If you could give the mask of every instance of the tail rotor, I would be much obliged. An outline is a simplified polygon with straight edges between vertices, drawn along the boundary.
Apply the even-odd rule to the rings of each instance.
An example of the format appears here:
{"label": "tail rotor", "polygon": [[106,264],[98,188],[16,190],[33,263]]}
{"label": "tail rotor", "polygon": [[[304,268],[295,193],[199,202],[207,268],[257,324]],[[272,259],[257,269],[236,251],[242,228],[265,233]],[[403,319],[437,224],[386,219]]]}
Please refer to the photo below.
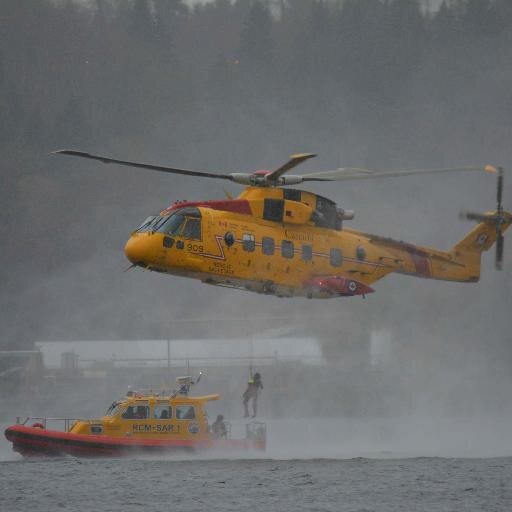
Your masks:
{"label": "tail rotor", "polygon": [[502,167],[495,168],[487,165],[486,170],[497,173],[497,204],[496,211],[491,213],[467,212],[463,212],[461,216],[466,219],[478,222],[485,222],[494,225],[496,233],[495,269],[502,270],[503,266],[504,242],[503,230],[504,225],[510,223],[510,214],[504,211],[502,203],[504,180],[504,171]]}
{"label": "tail rotor", "polygon": [[504,237],[501,231],[500,232],[498,227],[497,230],[498,231],[496,243],[495,262],[495,266],[497,270],[502,270],[503,266],[503,261],[504,241]]}
{"label": "tail rotor", "polygon": [[496,234],[497,238],[496,241],[495,264],[496,269],[502,270],[503,266],[504,238],[502,228],[502,226],[505,221],[503,214],[503,207],[502,202],[504,178],[503,168],[499,166],[498,170],[497,185],[497,207],[495,223],[496,229]]}

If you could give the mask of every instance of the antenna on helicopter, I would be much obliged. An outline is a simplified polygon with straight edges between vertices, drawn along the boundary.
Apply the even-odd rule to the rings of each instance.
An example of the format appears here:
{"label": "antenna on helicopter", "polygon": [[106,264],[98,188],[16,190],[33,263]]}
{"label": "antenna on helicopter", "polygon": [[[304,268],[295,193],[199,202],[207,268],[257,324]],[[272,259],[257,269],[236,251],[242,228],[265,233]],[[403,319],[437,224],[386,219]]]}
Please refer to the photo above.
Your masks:
{"label": "antenna on helicopter", "polygon": [[481,222],[485,222],[494,225],[496,230],[495,268],[502,271],[503,265],[504,242],[503,229],[503,225],[507,222],[507,218],[503,209],[502,201],[504,181],[504,169],[501,167],[494,167],[489,165],[484,169],[488,172],[492,172],[497,173],[497,204],[496,211],[491,213],[467,212],[461,212],[461,217],[472,221]]}

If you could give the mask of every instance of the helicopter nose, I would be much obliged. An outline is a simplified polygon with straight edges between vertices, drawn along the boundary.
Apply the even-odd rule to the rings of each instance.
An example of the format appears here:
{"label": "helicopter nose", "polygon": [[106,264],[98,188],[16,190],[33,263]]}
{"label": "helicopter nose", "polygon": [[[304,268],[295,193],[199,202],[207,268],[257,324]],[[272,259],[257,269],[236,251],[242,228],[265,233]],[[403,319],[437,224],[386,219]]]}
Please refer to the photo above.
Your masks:
{"label": "helicopter nose", "polygon": [[137,265],[144,266],[146,262],[144,262],[146,254],[146,240],[143,239],[137,236],[131,236],[127,242],[124,249],[125,254],[128,259],[132,264]]}

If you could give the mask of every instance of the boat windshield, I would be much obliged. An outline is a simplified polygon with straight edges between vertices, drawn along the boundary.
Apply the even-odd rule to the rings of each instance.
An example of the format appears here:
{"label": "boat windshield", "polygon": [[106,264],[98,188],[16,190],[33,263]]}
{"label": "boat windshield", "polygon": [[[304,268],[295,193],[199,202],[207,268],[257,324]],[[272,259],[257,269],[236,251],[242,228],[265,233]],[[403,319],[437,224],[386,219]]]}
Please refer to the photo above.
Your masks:
{"label": "boat windshield", "polygon": [[113,416],[117,415],[120,411],[122,407],[121,408],[122,403],[120,402],[113,402],[108,409],[106,413],[106,416]]}

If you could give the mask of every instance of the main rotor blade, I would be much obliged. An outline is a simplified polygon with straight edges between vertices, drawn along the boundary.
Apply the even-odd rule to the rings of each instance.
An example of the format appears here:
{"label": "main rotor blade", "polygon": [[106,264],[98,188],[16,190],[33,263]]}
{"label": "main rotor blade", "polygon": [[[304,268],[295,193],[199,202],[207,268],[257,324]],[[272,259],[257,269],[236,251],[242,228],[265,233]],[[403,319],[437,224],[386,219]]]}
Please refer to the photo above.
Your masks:
{"label": "main rotor blade", "polygon": [[297,166],[303,162],[318,155],[311,153],[300,153],[289,156],[291,157],[287,162],[277,169],[273,171],[265,176],[265,180],[268,182],[274,182],[285,173]]}
{"label": "main rotor blade", "polygon": [[160,166],[130,161],[119,160],[74,150],[59,150],[52,153],[56,154],[60,154],[79,157],[89,159],[96,160],[106,164],[115,164],[152,170],[162,172],[192,176],[222,179],[233,181],[233,177],[229,174],[220,174],[205,172],[180,169],[164,166]]}
{"label": "main rotor blade", "polygon": [[341,181],[386,178],[400,177],[404,176],[430,174],[457,172],[497,172],[494,167],[489,165],[484,167],[468,167],[422,170],[417,169],[411,170],[385,171],[379,171],[355,168],[344,168],[331,171],[320,172],[302,175],[303,181]]}
{"label": "main rotor blade", "polygon": [[467,211],[462,211],[464,212],[460,212],[459,217],[463,220],[467,220],[479,222],[484,222],[489,221],[489,216],[484,213],[473,212]]}
{"label": "main rotor blade", "polygon": [[504,238],[503,233],[499,230],[498,230],[496,242],[495,265],[496,269],[501,270],[502,270],[503,255],[504,249]]}

